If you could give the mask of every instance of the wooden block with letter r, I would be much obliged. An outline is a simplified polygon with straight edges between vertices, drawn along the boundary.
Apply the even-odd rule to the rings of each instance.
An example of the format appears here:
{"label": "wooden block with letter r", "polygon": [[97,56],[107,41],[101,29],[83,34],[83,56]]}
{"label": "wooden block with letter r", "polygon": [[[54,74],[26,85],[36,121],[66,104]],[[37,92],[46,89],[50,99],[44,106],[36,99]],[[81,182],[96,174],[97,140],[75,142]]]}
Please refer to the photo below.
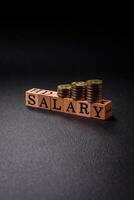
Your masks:
{"label": "wooden block with letter r", "polygon": [[91,117],[91,106],[92,104],[85,100],[78,100],[77,103],[77,115],[80,116],[87,117]]}
{"label": "wooden block with letter r", "polygon": [[26,106],[34,107],[37,108],[38,106],[38,94],[41,90],[42,89],[33,88],[25,92],[25,102]]}
{"label": "wooden block with letter r", "polygon": [[110,100],[103,100],[101,101],[96,103],[92,103],[92,106],[91,117],[94,118],[105,120],[111,117],[112,115],[112,101]]}

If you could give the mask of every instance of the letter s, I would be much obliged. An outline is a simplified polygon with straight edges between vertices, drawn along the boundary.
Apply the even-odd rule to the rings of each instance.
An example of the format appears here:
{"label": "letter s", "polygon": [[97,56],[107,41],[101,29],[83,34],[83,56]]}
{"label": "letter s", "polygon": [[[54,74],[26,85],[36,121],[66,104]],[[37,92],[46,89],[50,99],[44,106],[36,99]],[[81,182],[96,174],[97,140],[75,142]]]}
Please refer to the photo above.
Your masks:
{"label": "letter s", "polygon": [[35,95],[30,95],[32,94],[28,95],[29,101],[28,99],[28,104],[33,105],[35,105]]}

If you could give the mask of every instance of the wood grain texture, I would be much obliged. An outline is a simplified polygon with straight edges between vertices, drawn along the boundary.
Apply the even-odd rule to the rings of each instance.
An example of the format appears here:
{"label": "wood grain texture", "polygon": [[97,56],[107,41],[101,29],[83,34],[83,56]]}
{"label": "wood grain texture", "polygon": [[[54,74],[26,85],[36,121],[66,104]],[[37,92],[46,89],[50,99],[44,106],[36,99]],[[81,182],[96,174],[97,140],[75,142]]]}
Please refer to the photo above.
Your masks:
{"label": "wood grain texture", "polygon": [[59,112],[64,112],[64,99],[59,97],[58,98],[57,92],[53,92],[53,94],[51,94],[50,98],[51,96],[51,110]]}
{"label": "wood grain texture", "polygon": [[51,97],[50,97],[52,93],[52,91],[48,90],[43,90],[39,92],[38,95],[38,108],[48,110],[52,109],[51,108]]}
{"label": "wood grain texture", "polygon": [[79,116],[96,118],[98,119],[105,120],[111,117],[112,115],[112,101],[103,99],[102,101],[96,103],[92,103],[92,104],[85,100],[84,101],[80,100],[76,101],[71,98],[62,98],[58,97],[57,93],[58,92],[49,90],[33,88],[25,92],[25,102],[26,106],[28,106],[42,109],[51,110],[59,112],[63,112],[69,114],[77,115]]}
{"label": "wood grain texture", "polygon": [[85,100],[86,101],[79,100],[81,101],[77,101],[77,110],[76,108],[77,112],[77,115],[80,116],[87,117],[91,117],[91,103],[89,103],[89,102]]}
{"label": "wood grain texture", "polygon": [[64,98],[64,113],[70,114],[77,115],[77,102],[71,98]]}
{"label": "wood grain texture", "polygon": [[102,100],[101,102],[97,103],[93,103],[92,106],[92,115],[91,113],[92,118],[95,118],[105,120],[111,117],[112,115],[112,101],[108,100]]}
{"label": "wood grain texture", "polygon": [[40,90],[41,89],[33,88],[25,92],[25,105],[28,106],[37,108],[38,106],[38,93]]}

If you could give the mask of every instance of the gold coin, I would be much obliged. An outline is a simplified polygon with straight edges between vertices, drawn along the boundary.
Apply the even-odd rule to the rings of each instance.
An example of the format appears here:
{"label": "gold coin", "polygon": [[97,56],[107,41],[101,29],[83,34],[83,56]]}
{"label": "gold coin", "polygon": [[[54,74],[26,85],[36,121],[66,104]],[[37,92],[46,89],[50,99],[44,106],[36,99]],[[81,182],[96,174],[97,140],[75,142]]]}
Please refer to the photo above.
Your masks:
{"label": "gold coin", "polygon": [[77,81],[79,82],[72,82],[72,86],[85,87],[86,87],[87,83],[86,85],[86,82],[82,81]]}
{"label": "gold coin", "polygon": [[60,84],[62,85],[58,85],[57,89],[62,89],[60,90],[67,89],[71,89],[71,84]]}
{"label": "gold coin", "polygon": [[87,80],[87,86],[89,83],[89,85],[93,84],[100,85],[104,82],[103,81],[99,79],[94,79],[90,80]]}

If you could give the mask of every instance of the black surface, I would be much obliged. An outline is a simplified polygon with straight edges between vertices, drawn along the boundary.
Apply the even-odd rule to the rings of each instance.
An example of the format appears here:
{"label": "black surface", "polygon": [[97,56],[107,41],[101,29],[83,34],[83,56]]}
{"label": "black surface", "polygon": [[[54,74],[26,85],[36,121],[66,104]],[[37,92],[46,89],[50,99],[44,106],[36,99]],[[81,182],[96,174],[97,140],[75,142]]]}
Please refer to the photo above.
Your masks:
{"label": "black surface", "polygon": [[[94,24],[90,21],[82,19],[58,18],[48,18],[38,20],[32,19],[27,20],[3,19],[0,25],[1,29],[0,36],[0,67],[1,71],[0,76],[0,200],[59,200],[63,199],[76,200],[133,200],[134,172],[134,102],[134,97],[133,88],[134,84],[133,75],[133,58],[134,54],[132,44],[134,44],[132,28],[127,27],[123,21],[119,24],[111,24],[111,22],[104,24]],[[107,121],[103,121],[78,117],[60,113],[30,109],[26,108],[24,104],[24,92],[29,89],[34,87],[55,90],[58,83],[68,82],[76,80],[85,80],[91,78],[100,78],[104,80],[104,94],[105,98],[113,100],[113,118]]]}

